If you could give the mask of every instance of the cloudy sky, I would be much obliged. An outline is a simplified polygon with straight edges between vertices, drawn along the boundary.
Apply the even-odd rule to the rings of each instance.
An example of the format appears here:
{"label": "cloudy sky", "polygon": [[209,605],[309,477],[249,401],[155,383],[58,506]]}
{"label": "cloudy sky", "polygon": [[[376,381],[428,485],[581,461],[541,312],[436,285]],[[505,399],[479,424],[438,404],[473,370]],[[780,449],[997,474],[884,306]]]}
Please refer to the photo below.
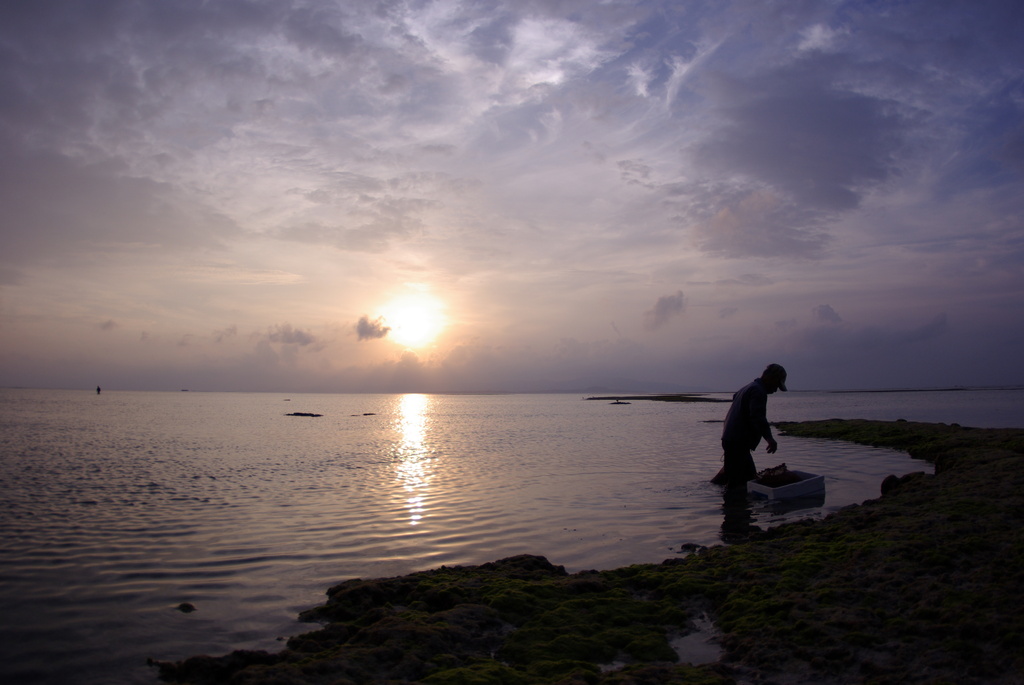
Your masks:
{"label": "cloudy sky", "polygon": [[1017,0],[780,0],[217,0],[35,0],[0,3],[0,385],[123,389],[317,391],[518,391],[615,387],[735,390],[772,361],[787,366],[792,390],[1024,384],[1024,6]]}

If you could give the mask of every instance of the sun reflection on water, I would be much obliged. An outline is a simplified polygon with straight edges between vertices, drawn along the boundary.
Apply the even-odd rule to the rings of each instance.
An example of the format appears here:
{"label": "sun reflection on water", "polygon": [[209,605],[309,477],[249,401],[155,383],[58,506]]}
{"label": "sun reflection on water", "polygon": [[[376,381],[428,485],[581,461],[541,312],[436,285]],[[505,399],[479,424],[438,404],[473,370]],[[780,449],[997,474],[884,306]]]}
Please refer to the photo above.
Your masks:
{"label": "sun reflection on water", "polygon": [[401,438],[396,447],[397,469],[397,479],[405,493],[405,507],[409,514],[409,525],[418,525],[426,514],[426,491],[432,476],[432,457],[426,443],[428,410],[431,402],[429,395],[408,394],[402,396],[399,403],[399,411],[396,423]]}

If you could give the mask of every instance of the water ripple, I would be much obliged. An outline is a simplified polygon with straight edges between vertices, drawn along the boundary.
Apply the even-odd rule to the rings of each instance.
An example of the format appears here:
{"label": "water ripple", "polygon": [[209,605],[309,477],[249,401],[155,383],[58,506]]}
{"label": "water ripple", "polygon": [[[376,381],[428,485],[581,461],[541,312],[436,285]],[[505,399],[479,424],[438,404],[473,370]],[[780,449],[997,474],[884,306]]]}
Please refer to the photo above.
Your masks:
{"label": "water ripple", "polygon": [[[89,393],[0,390],[0,488],[0,612],[0,675],[5,682],[152,683],[145,657],[167,659],[246,648],[277,649],[275,638],[308,629],[294,621],[298,611],[320,601],[327,586],[348,578],[395,575],[434,566],[479,563],[522,552],[541,553],[572,570],[660,561],[677,553],[683,543],[717,544],[723,523],[722,495],[705,481],[719,466],[718,432],[721,405],[634,403],[627,411],[563,396],[291,396],[288,407],[325,414],[314,422],[287,418],[281,396],[207,393]],[[883,476],[926,468],[899,453],[811,440],[783,439],[784,461],[830,475],[825,503],[795,514],[752,505],[748,514],[753,526],[801,516],[819,517],[849,503],[875,496]],[[185,601],[198,609],[187,616],[174,608]]]}

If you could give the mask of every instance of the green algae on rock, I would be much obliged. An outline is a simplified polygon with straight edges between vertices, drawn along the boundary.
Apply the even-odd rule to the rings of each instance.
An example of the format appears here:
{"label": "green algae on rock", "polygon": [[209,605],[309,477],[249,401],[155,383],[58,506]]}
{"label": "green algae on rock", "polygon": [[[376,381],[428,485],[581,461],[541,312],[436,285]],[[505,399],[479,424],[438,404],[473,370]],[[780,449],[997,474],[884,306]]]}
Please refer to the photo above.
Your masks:
{"label": "green algae on rock", "polygon": [[[304,620],[325,622],[323,628],[292,638],[281,653],[245,652],[159,664],[163,679],[191,683],[365,683],[416,682],[444,684],[629,683],[722,683],[740,681],[916,683],[1015,683],[1024,680],[1024,618],[1018,610],[1019,591],[1024,585],[1024,432],[904,422],[827,421],[779,425],[786,434],[833,438],[900,448],[936,463],[935,475],[894,475],[885,495],[818,520],[781,525],[733,546],[717,546],[661,563],[571,574],[540,557],[525,555],[472,567],[441,568],[396,578],[348,581],[329,589],[327,603],[302,614]],[[694,629],[695,620],[706,613],[715,619],[725,653],[717,664],[680,664],[672,641]]]}
{"label": "green algae on rock", "polygon": [[727,682],[711,671],[677,664],[669,638],[690,632],[688,614],[677,601],[645,596],[623,576],[609,576],[593,571],[570,574],[541,557],[524,555],[472,567],[447,567],[386,579],[347,581],[328,590],[329,602],[301,614],[304,620],[328,622],[325,628],[289,639],[287,649],[275,656],[261,653],[251,669],[240,652],[223,658],[196,657],[177,664],[160,664],[164,679],[193,683],[233,682],[244,673],[244,683],[390,682],[470,683],[620,682],[614,674],[602,675],[602,663],[639,664],[627,672],[651,670],[687,682],[718,683]]}

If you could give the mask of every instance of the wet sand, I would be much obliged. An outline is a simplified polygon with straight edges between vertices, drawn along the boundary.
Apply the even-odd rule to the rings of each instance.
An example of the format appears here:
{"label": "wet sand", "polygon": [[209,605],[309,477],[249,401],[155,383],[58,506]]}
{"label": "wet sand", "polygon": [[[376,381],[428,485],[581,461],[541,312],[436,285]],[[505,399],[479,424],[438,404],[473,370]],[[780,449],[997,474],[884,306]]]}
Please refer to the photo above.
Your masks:
{"label": "wet sand", "polygon": [[[696,547],[690,555],[655,564],[570,574],[542,557],[524,555],[477,566],[442,568],[389,579],[351,580],[329,589],[327,603],[303,613],[304,620],[322,622],[322,628],[290,639],[281,653],[237,652],[221,657],[196,657],[177,663],[154,663],[164,680],[193,683],[328,683],[418,682],[437,683],[934,683],[1018,683],[1024,681],[1024,617],[1018,607],[1024,575],[1024,430],[974,429],[942,424],[839,420],[780,425],[784,433],[899,448],[935,464],[935,472],[892,477],[879,484],[881,497],[839,511],[822,520],[785,524],[727,546]],[[719,659],[700,664],[678,645],[712,625]]]}

